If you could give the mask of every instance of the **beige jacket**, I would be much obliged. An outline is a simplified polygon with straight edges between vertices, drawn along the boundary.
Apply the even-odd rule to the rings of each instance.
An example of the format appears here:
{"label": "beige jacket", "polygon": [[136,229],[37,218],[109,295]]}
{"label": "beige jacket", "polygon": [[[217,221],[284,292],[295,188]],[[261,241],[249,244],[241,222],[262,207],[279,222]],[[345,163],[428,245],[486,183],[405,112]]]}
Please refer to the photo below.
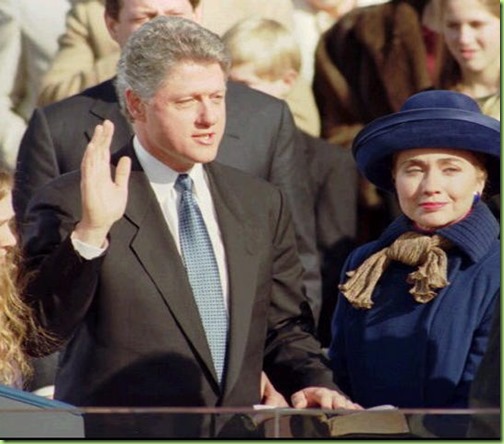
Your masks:
{"label": "beige jacket", "polygon": [[202,12],[203,20],[202,25],[216,33],[222,35],[232,26],[240,20],[253,16],[258,16],[275,20],[281,23],[289,29],[293,31],[293,6],[291,0],[202,0]]}
{"label": "beige jacket", "polygon": [[43,78],[39,101],[39,105],[46,105],[79,92],[114,76],[116,71],[116,66],[119,56],[119,46],[112,39],[109,34],[103,17],[104,11],[104,5],[102,0],[79,0],[71,9],[67,18],[66,30],[59,41],[59,49],[51,67]]}
{"label": "beige jacket", "polygon": [[285,99],[293,115],[296,125],[298,128],[315,137],[319,137],[321,124],[319,112],[316,104],[314,95],[310,85],[304,78],[299,77],[297,81]]}
{"label": "beige jacket", "polygon": [[26,122],[30,117],[37,99],[40,82],[58,48],[57,43],[58,37],[63,33],[66,13],[70,6],[70,0],[39,0],[36,8],[33,4],[33,0],[0,0],[0,156],[0,160],[14,168],[20,141],[26,128]]}

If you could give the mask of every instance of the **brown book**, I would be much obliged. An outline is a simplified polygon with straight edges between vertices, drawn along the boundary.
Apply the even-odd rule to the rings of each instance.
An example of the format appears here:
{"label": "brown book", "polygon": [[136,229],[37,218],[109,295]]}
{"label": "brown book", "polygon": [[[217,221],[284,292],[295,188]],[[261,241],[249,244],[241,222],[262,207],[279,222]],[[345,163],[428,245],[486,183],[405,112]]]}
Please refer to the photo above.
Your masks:
{"label": "brown book", "polygon": [[294,410],[291,414],[274,415],[270,416],[265,412],[260,420],[258,425],[266,437],[305,438],[320,438],[341,437],[364,438],[406,438],[411,437],[410,430],[405,415],[398,410],[393,408],[379,409],[373,409],[358,411],[335,415],[302,413]]}
{"label": "brown book", "polygon": [[378,435],[409,434],[410,430],[405,415],[398,410],[365,410],[343,415],[334,416],[327,419],[330,436],[340,436],[353,434]]}

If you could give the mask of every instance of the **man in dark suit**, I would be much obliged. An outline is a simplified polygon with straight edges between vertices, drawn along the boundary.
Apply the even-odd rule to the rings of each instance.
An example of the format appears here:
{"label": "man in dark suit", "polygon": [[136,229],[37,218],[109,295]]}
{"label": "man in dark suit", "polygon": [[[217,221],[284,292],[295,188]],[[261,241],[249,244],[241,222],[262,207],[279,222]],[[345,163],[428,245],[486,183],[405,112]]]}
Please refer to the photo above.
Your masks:
{"label": "man in dark suit", "polygon": [[[261,402],[260,375],[263,368],[274,384],[295,407],[356,408],[337,388],[313,332],[313,319],[302,291],[302,267],[299,260],[289,212],[282,191],[264,181],[214,161],[224,132],[226,77],[230,61],[219,38],[193,22],[179,17],[159,17],[142,26],[126,43],[119,62],[117,85],[122,104],[133,125],[135,137],[113,156],[113,174],[108,160],[114,125],[108,121],[97,127],[83,157],[81,170],[57,178],[35,195],[27,208],[23,236],[29,268],[37,271],[26,290],[41,321],[48,330],[67,342],[56,382],[56,398],[81,406],[249,406]],[[227,318],[218,329],[227,332],[223,367],[218,366],[210,334],[217,321],[206,324],[184,243],[183,203],[187,195],[176,187],[182,177],[194,183],[192,192],[211,243],[220,286],[219,303],[223,302]],[[203,422],[197,426],[183,429],[183,436],[210,436],[220,425]],[[151,430],[140,429],[140,436],[150,436]],[[211,271],[203,271],[204,279],[210,278]],[[205,287],[205,297],[210,297],[210,289]]]}
{"label": "man in dark suit", "polygon": [[[316,247],[312,189],[306,177],[308,173],[304,153],[304,141],[296,135],[293,118],[286,104],[239,84],[229,82],[226,103],[228,116],[225,134],[218,153],[219,161],[274,183],[284,191],[293,216],[299,252],[304,269],[304,282],[314,318],[318,319],[321,303],[321,287],[319,265]],[[112,79],[68,99],[34,111],[20,146],[16,171],[16,187],[14,191],[14,204],[17,215],[22,215],[29,200],[35,192],[50,180],[64,173],[78,169],[86,146],[92,136],[95,126],[107,119],[114,123],[115,131],[111,146],[112,152],[116,151],[132,138],[132,130],[119,108]],[[107,0],[105,17],[106,23],[112,37],[123,47],[129,35],[143,23],[158,15],[179,15],[199,22],[201,18],[200,0]]]}

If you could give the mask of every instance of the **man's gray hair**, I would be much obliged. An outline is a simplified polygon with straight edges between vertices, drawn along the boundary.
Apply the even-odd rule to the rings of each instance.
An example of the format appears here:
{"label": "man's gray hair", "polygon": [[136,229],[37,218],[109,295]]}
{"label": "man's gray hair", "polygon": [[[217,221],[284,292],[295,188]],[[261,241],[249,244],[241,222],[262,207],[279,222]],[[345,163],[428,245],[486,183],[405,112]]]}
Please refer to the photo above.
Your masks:
{"label": "man's gray hair", "polygon": [[231,64],[231,59],[224,45],[219,36],[188,19],[170,16],[160,16],[148,22],[132,34],[122,50],[117,69],[116,90],[122,110],[131,119],[125,103],[125,91],[130,89],[146,102],[153,97],[158,89],[162,87],[169,75],[171,69],[181,62],[192,62],[204,64],[218,63],[227,77]]}

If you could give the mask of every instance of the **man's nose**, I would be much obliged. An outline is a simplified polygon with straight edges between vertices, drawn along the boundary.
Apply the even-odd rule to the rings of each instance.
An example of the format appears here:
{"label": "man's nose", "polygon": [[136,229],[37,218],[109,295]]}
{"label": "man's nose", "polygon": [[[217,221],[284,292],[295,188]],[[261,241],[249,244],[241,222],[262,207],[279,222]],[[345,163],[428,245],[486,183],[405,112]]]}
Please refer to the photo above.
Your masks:
{"label": "man's nose", "polygon": [[200,106],[198,118],[198,122],[203,125],[208,126],[214,126],[218,119],[218,112],[215,107],[212,103],[202,102]]}

